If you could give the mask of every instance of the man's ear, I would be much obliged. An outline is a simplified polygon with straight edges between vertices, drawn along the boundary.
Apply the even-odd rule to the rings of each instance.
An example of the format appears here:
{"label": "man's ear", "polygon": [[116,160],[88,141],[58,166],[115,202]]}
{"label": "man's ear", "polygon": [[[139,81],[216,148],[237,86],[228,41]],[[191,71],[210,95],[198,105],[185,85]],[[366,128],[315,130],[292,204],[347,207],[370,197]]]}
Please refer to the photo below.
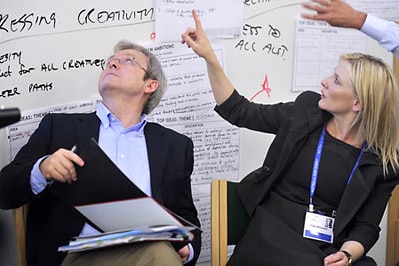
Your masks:
{"label": "man's ear", "polygon": [[159,81],[150,79],[147,84],[145,91],[145,93],[151,94],[152,93],[158,88],[158,82]]}

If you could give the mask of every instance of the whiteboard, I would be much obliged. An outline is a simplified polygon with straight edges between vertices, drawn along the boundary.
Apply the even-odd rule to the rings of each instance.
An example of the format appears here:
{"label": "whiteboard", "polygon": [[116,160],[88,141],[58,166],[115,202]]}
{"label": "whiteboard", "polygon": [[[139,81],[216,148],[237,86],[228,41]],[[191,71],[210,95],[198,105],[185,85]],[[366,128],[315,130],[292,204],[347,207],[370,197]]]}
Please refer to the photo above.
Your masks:
{"label": "whiteboard", "polygon": [[[149,47],[162,47],[156,40],[156,0],[142,0],[138,1],[120,0],[109,1],[101,0],[90,1],[66,0],[53,1],[49,0],[38,0],[33,2],[25,0],[8,2],[2,1],[0,15],[0,106],[20,108],[23,112],[45,109],[51,106],[63,106],[67,108],[68,103],[98,99],[97,82],[106,58],[112,53],[113,46],[120,40],[127,39]],[[269,103],[293,100],[300,93],[293,90],[293,80],[296,50],[296,28],[298,16],[302,11],[298,0],[270,0],[266,1],[254,0],[235,0],[243,3],[244,20],[240,37],[214,41],[218,56],[232,82],[239,92],[256,102]],[[273,136],[257,133],[249,130],[230,128],[222,122],[217,122],[217,116],[212,109],[214,105],[208,88],[201,92],[203,108],[198,116],[211,118],[220,127],[224,129],[223,135],[229,134],[230,145],[238,144],[229,151],[238,153],[230,163],[226,158],[224,162],[231,169],[232,175],[227,171],[217,174],[213,170],[205,183],[193,188],[204,231],[204,247],[201,260],[206,261],[210,257],[209,205],[200,203],[209,202],[209,181],[214,178],[240,179],[252,170],[259,167],[262,163]],[[380,57],[392,66],[392,55],[384,50],[373,40],[366,38],[364,45],[365,52]],[[173,121],[166,121],[180,118],[172,115],[154,119],[166,126],[174,126]],[[7,131],[3,128],[0,132],[0,144],[3,150],[8,149]],[[188,55],[192,51],[179,43],[173,43],[174,48],[179,48],[179,57],[183,58],[185,48]],[[214,140],[223,138],[219,132],[207,130],[206,134]],[[9,162],[8,154],[0,153],[0,165],[3,166]],[[198,146],[203,145],[203,139],[197,135],[190,135]],[[167,58],[168,47],[163,47],[158,54],[163,58]],[[169,90],[173,92],[182,88],[174,82]],[[203,60],[194,58],[196,67],[203,67]],[[199,75],[196,79],[206,85],[206,77]],[[189,132],[183,127],[173,127],[183,133]],[[194,83],[196,77],[190,76],[190,84]],[[163,103],[170,103],[169,99]]]}

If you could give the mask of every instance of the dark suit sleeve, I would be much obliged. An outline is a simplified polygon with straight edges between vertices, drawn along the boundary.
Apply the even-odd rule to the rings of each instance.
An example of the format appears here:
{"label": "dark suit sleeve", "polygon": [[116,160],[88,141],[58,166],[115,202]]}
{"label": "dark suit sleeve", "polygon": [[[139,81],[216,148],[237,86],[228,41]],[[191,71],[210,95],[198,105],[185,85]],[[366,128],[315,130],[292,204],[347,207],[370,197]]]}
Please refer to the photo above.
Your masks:
{"label": "dark suit sleeve", "polygon": [[[37,197],[31,190],[30,181],[31,171],[37,160],[45,156],[53,153],[60,148],[70,149],[76,143],[78,135],[82,135],[82,132],[77,132],[76,121],[80,120],[81,117],[86,116],[92,118],[95,114],[74,115],[68,114],[47,114],[42,120],[36,130],[30,137],[27,143],[20,150],[12,162],[1,170],[0,175],[0,208],[7,209],[15,208],[31,201]],[[93,127],[95,132],[98,128]]]}
{"label": "dark suit sleeve", "polygon": [[[155,147],[158,152],[163,153],[166,157],[164,163],[160,162],[157,166],[163,169],[156,169],[162,171],[161,186],[162,196],[157,198],[163,205],[174,213],[200,228],[200,223],[197,211],[193,201],[191,183],[191,175],[193,171],[194,160],[193,149],[193,143],[191,139],[172,130],[166,129],[162,127],[156,127],[164,133],[162,138],[164,141],[162,151],[159,151],[159,146]],[[195,265],[201,250],[201,232],[194,230],[194,238],[191,243],[194,250],[194,259],[185,265]],[[157,189],[153,187],[153,193],[157,194],[154,189]]]}
{"label": "dark suit sleeve", "polygon": [[42,120],[39,126],[28,140],[27,144],[22,147],[12,162],[1,170],[0,175],[0,207],[3,209],[9,209],[18,207],[30,201],[34,196],[31,189],[30,182],[30,177],[33,166],[40,158],[48,154],[48,142],[50,138],[52,124],[50,116],[46,115]]}
{"label": "dark suit sleeve", "polygon": [[[189,139],[188,144],[187,152],[186,169],[186,174],[188,182],[187,189],[187,196],[190,200],[187,207],[189,211],[190,215],[188,216],[189,220],[199,228],[200,228],[200,222],[198,218],[198,214],[193,202],[191,188],[191,176],[193,169],[193,161],[194,163],[193,154],[193,143],[191,139]],[[186,265],[190,266],[194,266],[200,254],[201,248],[201,231],[195,229],[194,234],[194,239],[191,244],[192,244],[194,251],[194,257],[192,261],[186,264]]]}
{"label": "dark suit sleeve", "polygon": [[[366,200],[359,211],[349,223],[347,229],[348,233],[346,238],[342,240],[342,242],[350,240],[360,242],[364,248],[366,253],[372,248],[379,238],[380,228],[380,224],[393,190],[399,181],[398,176],[394,176],[383,177],[381,171],[381,174],[374,185],[374,187],[371,191]],[[340,201],[344,201],[347,206],[354,203],[353,201],[349,201],[344,198]]]}
{"label": "dark suit sleeve", "polygon": [[294,105],[293,102],[270,104],[262,104],[251,102],[241,95],[235,90],[234,93],[222,104],[215,107],[215,110],[219,115],[232,124],[237,126],[246,128],[257,131],[268,133],[276,134],[282,123],[292,114]]}
{"label": "dark suit sleeve", "polygon": [[[180,191],[181,198],[176,200],[180,201],[179,206],[178,214],[190,222],[200,228],[200,222],[198,218],[198,214],[193,200],[191,186],[191,176],[193,169],[194,158],[193,155],[193,143],[191,139],[186,138],[185,152],[184,179],[181,184]],[[194,257],[192,261],[185,265],[194,266],[200,254],[201,248],[201,232],[198,230],[194,230],[194,239],[191,243],[193,247],[194,251]]]}

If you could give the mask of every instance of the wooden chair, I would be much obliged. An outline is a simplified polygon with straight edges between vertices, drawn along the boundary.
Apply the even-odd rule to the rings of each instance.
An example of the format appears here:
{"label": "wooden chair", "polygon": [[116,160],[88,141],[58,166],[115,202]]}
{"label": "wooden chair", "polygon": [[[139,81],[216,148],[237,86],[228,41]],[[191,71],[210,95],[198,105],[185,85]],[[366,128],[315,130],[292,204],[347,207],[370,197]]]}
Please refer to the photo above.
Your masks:
{"label": "wooden chair", "polygon": [[15,229],[16,240],[17,262],[17,266],[26,266],[26,240],[25,242],[26,236],[26,221],[29,205],[26,204],[18,208],[13,210],[14,221]]}
{"label": "wooden chair", "polygon": [[249,217],[236,193],[236,188],[238,183],[229,181],[223,179],[221,180],[213,180],[211,184],[211,266],[222,266],[226,265],[228,258],[228,245],[234,245],[241,238],[245,231],[249,221]]}

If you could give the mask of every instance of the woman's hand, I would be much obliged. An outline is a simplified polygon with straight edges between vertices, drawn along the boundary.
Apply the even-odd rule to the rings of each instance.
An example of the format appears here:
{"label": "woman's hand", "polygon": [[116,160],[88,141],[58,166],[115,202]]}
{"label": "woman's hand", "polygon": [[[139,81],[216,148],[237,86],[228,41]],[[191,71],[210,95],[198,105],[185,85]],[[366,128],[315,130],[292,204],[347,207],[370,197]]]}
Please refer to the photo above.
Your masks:
{"label": "woman's hand", "polygon": [[181,36],[183,45],[185,43],[199,56],[204,58],[206,62],[208,75],[211,85],[214,97],[217,104],[218,105],[222,104],[233,92],[234,88],[224,72],[223,68],[221,66],[218,61],[218,59],[209,41],[195,10],[193,10],[192,13],[195,23],[195,28],[188,28]]}
{"label": "woman's hand", "polygon": [[193,10],[192,13],[194,20],[195,24],[195,28],[188,28],[181,36],[181,41],[184,45],[185,42],[189,47],[191,47],[196,54],[202,57],[206,60],[210,59],[210,57],[214,56],[214,52],[212,47],[210,43],[204,30],[203,30],[201,22],[195,10]]}
{"label": "woman's hand", "polygon": [[347,256],[341,251],[339,251],[337,252],[326,257],[325,256],[324,262],[324,266],[348,266],[349,264],[349,260]]}
{"label": "woman's hand", "polygon": [[364,256],[364,250],[365,252],[363,245],[359,242],[353,240],[349,240],[349,241],[344,242],[340,249],[341,250],[329,255],[324,258],[324,265],[327,266],[345,266],[349,265],[350,261],[349,257],[342,251],[344,250],[349,253],[353,260],[360,258],[363,254]]}

